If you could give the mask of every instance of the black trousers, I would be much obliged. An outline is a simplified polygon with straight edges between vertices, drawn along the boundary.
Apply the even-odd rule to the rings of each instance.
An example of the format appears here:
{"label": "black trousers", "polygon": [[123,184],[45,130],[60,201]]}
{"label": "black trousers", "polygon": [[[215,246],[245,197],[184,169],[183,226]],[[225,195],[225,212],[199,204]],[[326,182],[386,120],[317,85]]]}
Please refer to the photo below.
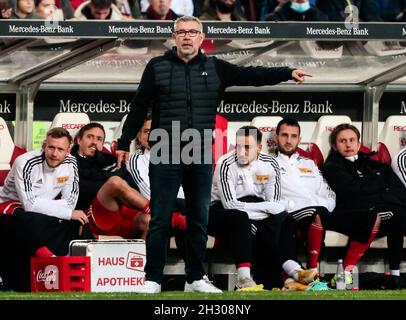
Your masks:
{"label": "black trousers", "polygon": [[389,263],[391,269],[399,269],[402,256],[403,246],[404,228],[406,216],[404,207],[390,204],[380,204],[375,206],[373,210],[364,209],[356,210],[335,210],[332,214],[327,216],[325,228],[342,233],[348,236],[350,240],[366,243],[368,240],[376,220],[378,212],[385,212],[390,211],[394,215],[388,219],[382,220],[376,238],[387,236],[387,256]]}
{"label": "black trousers", "polygon": [[[262,283],[267,287],[281,286],[281,266],[284,261],[291,259],[296,260],[296,250],[295,227],[293,222],[287,213],[281,213],[277,215],[271,215],[267,218],[262,220],[250,220],[246,212],[226,209],[222,205],[220,201],[210,206],[209,217],[208,233],[219,240],[219,246],[230,252],[236,264],[246,262],[251,262],[254,278],[257,282]],[[254,197],[246,197],[238,200],[245,202],[259,202],[264,199]]]}
{"label": "black trousers", "polygon": [[31,212],[26,212],[21,209],[17,209],[13,215],[5,215],[0,217],[0,224],[5,233],[1,232],[1,258],[0,263],[6,271],[7,275],[8,289],[19,291],[30,291],[30,258],[35,255],[35,251],[40,247],[47,246],[56,256],[64,256],[68,254],[69,246],[70,241],[81,238],[78,233],[80,222],[71,220],[68,221],[45,215]]}
{"label": "black trousers", "polygon": [[176,201],[179,188],[182,184],[185,195],[187,225],[185,249],[185,266],[186,280],[190,283],[196,280],[201,280],[205,272],[203,265],[206,251],[208,214],[210,202],[210,196],[212,180],[212,164],[154,164],[150,161],[149,170],[149,174],[151,190],[151,198],[150,202],[151,214],[151,219],[146,241],[146,248],[147,262],[145,267],[146,279],[159,283],[163,283],[163,270],[166,262],[167,248],[166,244],[169,237],[170,223]]}

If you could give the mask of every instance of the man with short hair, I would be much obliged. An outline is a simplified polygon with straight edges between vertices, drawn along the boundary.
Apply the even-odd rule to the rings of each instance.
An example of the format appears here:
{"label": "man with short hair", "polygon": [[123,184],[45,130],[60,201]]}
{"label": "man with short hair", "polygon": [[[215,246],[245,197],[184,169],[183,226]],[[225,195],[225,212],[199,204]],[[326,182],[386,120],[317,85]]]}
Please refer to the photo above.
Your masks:
{"label": "man with short hair", "polygon": [[[14,269],[16,276],[15,283],[12,287],[18,290],[29,290],[29,256],[41,257],[64,256],[68,254],[69,244],[72,240],[80,238],[79,230],[81,226],[88,223],[88,219],[82,210],[74,210],[79,194],[79,179],[76,160],[69,153],[71,148],[72,138],[67,130],[57,127],[48,131],[41,150],[28,152],[18,157],[15,161],[12,168],[7,177],[3,188],[0,192],[0,217],[11,229],[15,230],[12,238],[5,239],[5,250],[13,249],[19,254],[9,253],[16,259]],[[10,258],[8,263],[13,264],[14,260]]]}
{"label": "man with short hair", "polygon": [[138,238],[145,239],[150,218],[149,213],[149,200],[144,197],[136,190],[129,185],[126,181],[128,174],[124,167],[118,171],[116,157],[109,153],[103,152],[103,146],[105,139],[105,134],[104,127],[95,121],[82,127],[77,134],[77,143],[72,149],[72,154],[76,159],[78,164],[80,193],[77,207],[88,212],[89,216],[89,224],[90,228],[95,235],[116,235],[127,239]]}
{"label": "man with short hair", "polygon": [[172,0],[149,0],[149,6],[147,10],[144,15],[142,15],[143,20],[144,19],[151,20],[173,20],[177,18],[178,17],[172,9],[170,8]]}
{"label": "man with short hair", "polygon": [[[49,248],[42,248],[47,256],[67,254],[69,241],[65,238],[58,237],[54,240],[50,235],[57,234],[56,230],[62,229],[72,220],[80,222],[77,226],[88,223],[88,219],[82,210],[74,210],[79,194],[79,180],[76,159],[69,155],[71,147],[72,137],[65,129],[58,127],[48,131],[41,150],[28,152],[18,157],[14,163],[12,168],[5,181],[4,187],[0,192],[0,209],[3,214],[14,214],[14,210],[21,209],[27,213],[31,213],[39,218],[31,221],[38,221],[38,225],[31,224],[30,228],[38,228],[39,234]],[[55,230],[48,230],[44,235],[42,222],[46,219],[51,225],[54,221]]]}
{"label": "man with short hair", "polygon": [[[317,276],[317,272],[305,270],[295,261],[295,240],[293,224],[289,221],[284,204],[280,201],[281,191],[280,170],[277,162],[273,156],[261,152],[261,146],[262,133],[254,126],[244,126],[237,131],[236,142],[236,149],[220,158],[215,171],[211,197],[212,203],[209,213],[209,234],[213,235],[230,250],[236,263],[237,273],[236,289],[242,291],[256,291],[261,290],[263,286],[257,285],[251,276],[251,264],[255,260],[256,268],[260,267],[268,273],[268,277],[258,276],[262,280],[271,277],[270,286],[280,285],[280,273],[281,267],[291,277],[286,282],[284,288],[290,290],[304,290],[309,288],[308,284]],[[254,270],[254,274],[258,274],[258,270]],[[273,268],[275,273],[271,275]]]}
{"label": "man with short hair", "polygon": [[335,209],[335,194],[326,182],[313,160],[301,156],[298,152],[299,145],[301,140],[300,133],[300,126],[296,119],[283,118],[278,124],[276,130],[275,140],[277,144],[276,159],[279,165],[281,174],[281,200],[286,204],[288,212],[301,230],[305,231],[307,248],[307,268],[313,270],[317,270],[320,251],[323,240],[323,222],[324,215],[329,214]]}
{"label": "man with short hair", "polygon": [[123,16],[120,11],[114,3],[110,0],[88,0],[79,5],[79,7],[75,10],[74,15],[74,19],[85,20],[124,20]]}
{"label": "man with short hair", "polygon": [[152,108],[152,129],[149,141],[152,149],[164,149],[151,155],[149,170],[151,190],[151,220],[147,238],[146,284],[138,290],[147,293],[160,293],[166,257],[166,240],[179,186],[182,185],[185,195],[188,227],[186,231],[188,239],[187,248],[185,292],[194,292],[221,293],[205,276],[203,265],[206,250],[208,209],[210,204],[210,193],[212,181],[212,139],[219,93],[229,86],[237,85],[250,86],[271,85],[292,79],[301,84],[309,74],[303,71],[285,67],[279,68],[241,67],[216,58],[207,56],[199,49],[205,37],[201,21],[195,17],[184,16],[175,20],[173,37],[177,46],[160,56],[151,59],[145,69],[138,90],[123,128],[122,136],[118,141],[118,162],[129,157],[129,146],[143,124],[148,108]]}

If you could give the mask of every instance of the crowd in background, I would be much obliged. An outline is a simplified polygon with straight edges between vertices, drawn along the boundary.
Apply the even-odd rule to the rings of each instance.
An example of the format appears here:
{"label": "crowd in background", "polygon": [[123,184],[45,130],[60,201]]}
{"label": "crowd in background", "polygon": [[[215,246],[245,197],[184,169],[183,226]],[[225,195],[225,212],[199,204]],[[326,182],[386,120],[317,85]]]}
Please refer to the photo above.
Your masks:
{"label": "crowd in background", "polygon": [[85,20],[91,19],[104,20],[173,20],[180,16],[191,15],[198,17],[202,20],[235,21],[344,21],[349,17],[357,21],[372,22],[406,22],[406,0],[266,0],[119,0],[0,0],[0,19],[20,19]]}

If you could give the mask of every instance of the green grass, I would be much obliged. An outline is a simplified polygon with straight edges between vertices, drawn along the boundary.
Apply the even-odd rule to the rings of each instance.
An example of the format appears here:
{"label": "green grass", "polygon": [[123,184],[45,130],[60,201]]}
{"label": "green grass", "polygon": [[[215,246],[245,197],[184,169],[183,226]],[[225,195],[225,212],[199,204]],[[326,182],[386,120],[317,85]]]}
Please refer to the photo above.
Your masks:
{"label": "green grass", "polygon": [[180,291],[172,291],[151,295],[144,295],[132,293],[77,293],[69,292],[61,293],[57,292],[53,293],[28,293],[6,292],[0,292],[0,300],[406,300],[406,290],[399,290],[395,291],[389,290],[382,290],[378,291],[368,290],[362,290],[357,292],[347,291],[330,291],[308,292],[293,292],[269,291],[254,293],[243,293],[227,291],[222,294],[185,293]]}

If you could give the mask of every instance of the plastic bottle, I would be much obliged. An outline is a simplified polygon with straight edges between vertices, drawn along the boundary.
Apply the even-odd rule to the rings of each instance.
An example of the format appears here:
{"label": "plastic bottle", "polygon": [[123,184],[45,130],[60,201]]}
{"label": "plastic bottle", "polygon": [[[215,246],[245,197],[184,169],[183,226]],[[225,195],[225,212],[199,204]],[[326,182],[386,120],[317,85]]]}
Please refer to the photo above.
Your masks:
{"label": "plastic bottle", "polygon": [[358,291],[359,289],[359,271],[357,267],[358,266],[354,266],[354,267],[352,271],[352,279],[353,281],[352,286],[352,290],[354,291]]}
{"label": "plastic bottle", "polygon": [[345,280],[345,276],[343,264],[343,260],[341,259],[338,260],[337,270],[335,275],[336,281],[336,290],[345,290],[346,288]]}

